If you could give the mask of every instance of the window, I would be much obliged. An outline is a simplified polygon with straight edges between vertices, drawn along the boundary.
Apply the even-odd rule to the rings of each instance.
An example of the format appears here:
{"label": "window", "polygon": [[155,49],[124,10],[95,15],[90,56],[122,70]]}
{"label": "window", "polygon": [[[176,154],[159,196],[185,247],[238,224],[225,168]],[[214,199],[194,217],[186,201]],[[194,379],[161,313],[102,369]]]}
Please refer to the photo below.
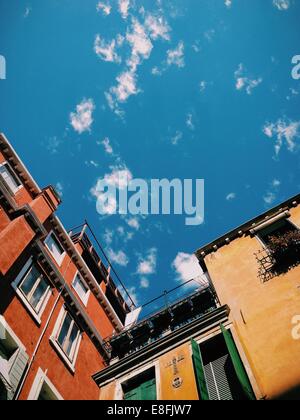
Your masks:
{"label": "window", "polygon": [[25,348],[6,322],[3,316],[0,316],[0,400],[9,400],[13,399],[15,393],[26,369],[29,357],[26,353]]}
{"label": "window", "polygon": [[25,266],[15,281],[12,285],[18,295],[22,301],[32,314],[39,323],[42,322],[40,318],[43,312],[50,297],[51,293],[51,288],[49,283],[41,272],[37,265],[36,265],[31,258]]}
{"label": "window", "polygon": [[80,298],[84,304],[85,305],[87,305],[88,300],[90,293],[90,291],[87,285],[78,272],[77,273],[72,283],[72,287],[73,287]]}
{"label": "window", "polygon": [[53,334],[50,340],[55,347],[59,354],[62,358],[65,363],[70,367],[72,371],[75,371],[75,367],[76,359],[78,354],[80,343],[82,336],[80,329],[69,312],[63,307],[61,311],[56,324],[54,330]]}
{"label": "window", "polygon": [[280,237],[290,233],[291,232],[297,232],[298,229],[292,223],[285,219],[279,221],[272,224],[266,228],[261,230],[258,232],[258,236],[264,244],[264,245],[268,247],[271,243],[273,236]]}
{"label": "window", "polygon": [[124,396],[124,400],[133,400],[144,401],[148,400],[152,401],[157,400],[157,394],[155,374],[155,368],[148,370],[133,378],[122,384],[123,392]]}
{"label": "window", "polygon": [[0,174],[11,191],[14,195],[22,186],[21,182],[8,163],[5,163],[0,166]]}
{"label": "window", "polygon": [[205,400],[250,400],[255,399],[252,388],[245,369],[233,339],[231,333],[222,327],[223,334],[220,334],[209,340],[199,345],[192,339],[193,358],[195,370],[199,391],[200,399]]}
{"label": "window", "polygon": [[45,244],[54,258],[58,264],[60,266],[64,258],[65,253],[64,249],[60,243],[56,236],[52,231],[48,236],[45,241]]}
{"label": "window", "polygon": [[40,368],[39,368],[34,381],[27,400],[35,400],[48,401],[63,400],[63,398],[56,388],[47,376],[45,372]]}

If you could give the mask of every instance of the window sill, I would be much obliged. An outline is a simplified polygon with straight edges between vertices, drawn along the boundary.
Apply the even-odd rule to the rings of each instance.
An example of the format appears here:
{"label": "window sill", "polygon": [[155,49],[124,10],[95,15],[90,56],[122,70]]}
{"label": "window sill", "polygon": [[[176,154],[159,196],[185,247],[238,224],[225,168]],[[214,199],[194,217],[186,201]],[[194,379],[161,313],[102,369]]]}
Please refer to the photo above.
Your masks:
{"label": "window sill", "polygon": [[56,341],[54,337],[50,337],[50,342],[58,354],[58,355],[62,360],[67,367],[71,372],[71,373],[75,374],[75,368],[74,363],[72,363],[63,351],[59,345]]}
{"label": "window sill", "polygon": [[36,323],[40,326],[42,322],[41,320],[41,316],[35,312],[31,305],[30,304],[19,290],[14,288],[17,295],[21,301],[22,303],[28,311]]}

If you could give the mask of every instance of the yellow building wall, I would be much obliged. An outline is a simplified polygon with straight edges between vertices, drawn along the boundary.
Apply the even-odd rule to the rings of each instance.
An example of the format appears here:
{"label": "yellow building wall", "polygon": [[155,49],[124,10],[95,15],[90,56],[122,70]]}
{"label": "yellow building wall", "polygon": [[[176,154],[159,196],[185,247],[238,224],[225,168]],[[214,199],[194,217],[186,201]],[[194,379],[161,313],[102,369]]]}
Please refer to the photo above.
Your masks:
{"label": "yellow building wall", "polygon": [[[157,375],[157,400],[199,400],[196,381],[194,371],[190,343],[186,343],[160,357],[156,362],[158,366]],[[118,392],[121,383],[128,378],[128,374],[127,376],[116,381],[114,381],[101,388],[100,393],[100,400],[110,400],[119,399],[123,397]],[[137,370],[135,375],[139,375],[140,370]],[[131,373],[133,376],[135,372],[133,369]]]}
{"label": "yellow building wall", "polygon": [[167,353],[159,359],[160,387],[159,400],[197,400],[199,399],[194,371],[190,344],[187,343]]}
{"label": "yellow building wall", "polygon": [[[228,304],[231,310],[230,318],[234,325],[262,394],[268,398],[275,398],[292,389],[300,387],[300,340],[295,340],[292,335],[292,320],[295,315],[300,315],[300,266],[292,269],[286,274],[274,278],[263,284],[258,276],[258,264],[254,255],[262,246],[258,239],[247,236],[235,240],[228,245],[221,248],[216,252],[207,256],[205,260],[210,275],[222,304]],[[290,220],[300,227],[300,207],[291,209]]]}

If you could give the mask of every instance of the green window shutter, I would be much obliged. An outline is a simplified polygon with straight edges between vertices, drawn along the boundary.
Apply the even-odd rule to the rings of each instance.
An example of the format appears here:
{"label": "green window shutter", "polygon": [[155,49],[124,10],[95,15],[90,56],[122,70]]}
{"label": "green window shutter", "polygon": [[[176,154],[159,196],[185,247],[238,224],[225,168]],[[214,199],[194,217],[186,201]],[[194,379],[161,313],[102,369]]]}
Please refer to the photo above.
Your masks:
{"label": "green window shutter", "polygon": [[157,399],[156,384],[155,378],[142,384],[136,388],[126,393],[124,397],[125,400],[144,401],[151,400],[153,401]]}
{"label": "green window shutter", "polygon": [[156,387],[156,383],[155,379],[153,379],[141,385],[141,400],[145,401],[147,400],[151,400],[153,401],[157,399]]}
{"label": "green window shutter", "polygon": [[236,346],[230,331],[228,330],[221,324],[221,328],[227,347],[230,356],[233,363],[236,374],[245,394],[249,400],[256,400],[255,396],[253,392],[252,387],[242,361],[239,354]]}
{"label": "green window shutter", "polygon": [[198,387],[200,395],[199,396],[201,400],[209,400],[209,395],[207,387],[206,381],[203,364],[200,348],[198,344],[195,340],[192,340],[192,349],[194,366],[197,380]]}

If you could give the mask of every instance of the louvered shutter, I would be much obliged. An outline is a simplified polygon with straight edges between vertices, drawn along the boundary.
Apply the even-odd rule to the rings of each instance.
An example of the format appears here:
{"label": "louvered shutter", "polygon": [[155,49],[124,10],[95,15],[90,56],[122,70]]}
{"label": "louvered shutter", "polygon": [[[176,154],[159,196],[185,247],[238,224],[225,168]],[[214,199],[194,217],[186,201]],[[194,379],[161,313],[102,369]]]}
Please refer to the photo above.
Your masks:
{"label": "louvered shutter", "polygon": [[11,367],[9,374],[10,382],[12,389],[8,396],[10,400],[11,399],[12,399],[17,389],[27,365],[29,358],[29,357],[26,353],[26,352],[21,349],[19,349],[14,361]]}
{"label": "louvered shutter", "polygon": [[229,382],[230,378],[228,378],[226,373],[225,366],[229,359],[230,359],[229,355],[225,355],[211,362],[204,367],[205,373],[207,380],[207,384],[210,400],[233,400],[233,398]]}
{"label": "louvered shutter", "polygon": [[207,386],[206,380],[203,363],[200,348],[198,344],[195,340],[192,340],[192,347],[193,359],[196,377],[199,391],[199,398],[202,400],[209,400],[209,396]]}

